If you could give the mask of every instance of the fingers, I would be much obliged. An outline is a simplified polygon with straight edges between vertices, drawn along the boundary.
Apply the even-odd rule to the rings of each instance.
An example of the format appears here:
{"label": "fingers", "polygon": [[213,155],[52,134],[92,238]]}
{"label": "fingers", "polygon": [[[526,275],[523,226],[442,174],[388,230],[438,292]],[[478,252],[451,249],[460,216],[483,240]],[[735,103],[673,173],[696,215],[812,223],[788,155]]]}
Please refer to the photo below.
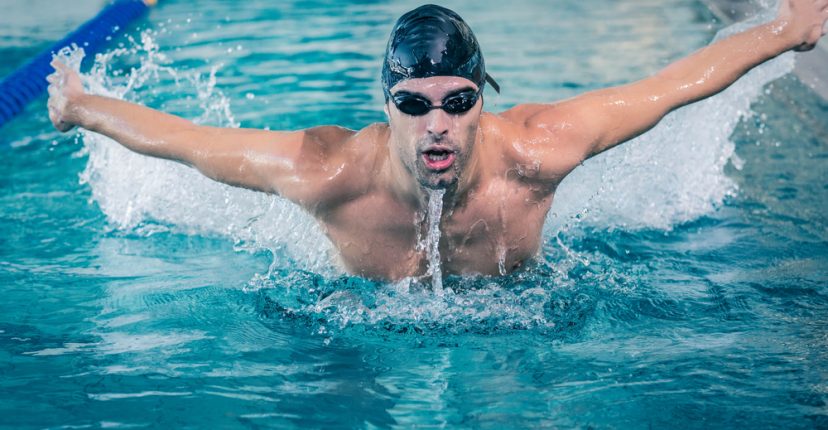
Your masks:
{"label": "fingers", "polygon": [[50,98],[54,97],[58,95],[60,90],[63,86],[66,80],[65,75],[61,73],[56,71],[45,78],[49,84],[47,88],[48,93]]}
{"label": "fingers", "polygon": [[56,71],[61,71],[65,72],[71,70],[67,65],[58,59],[57,58],[53,58],[50,64]]}
{"label": "fingers", "polygon": [[63,120],[63,113],[65,109],[66,100],[63,91],[63,87],[71,73],[74,73],[70,67],[55,57],[49,64],[56,70],[45,78],[49,84],[47,89],[49,96],[47,103],[48,116],[55,129],[61,132],[67,132],[74,127]]}
{"label": "fingers", "polygon": [[46,77],[47,82],[51,85],[57,85],[63,82],[62,75],[58,72],[54,72]]}
{"label": "fingers", "polygon": [[46,80],[51,84],[56,85],[60,84],[61,86],[65,81],[68,68],[65,64],[54,58],[50,64],[56,70],[52,73],[46,76]]}
{"label": "fingers", "polygon": [[48,116],[55,129],[62,132],[67,131],[66,125],[61,119],[57,108],[50,103],[48,105]]}

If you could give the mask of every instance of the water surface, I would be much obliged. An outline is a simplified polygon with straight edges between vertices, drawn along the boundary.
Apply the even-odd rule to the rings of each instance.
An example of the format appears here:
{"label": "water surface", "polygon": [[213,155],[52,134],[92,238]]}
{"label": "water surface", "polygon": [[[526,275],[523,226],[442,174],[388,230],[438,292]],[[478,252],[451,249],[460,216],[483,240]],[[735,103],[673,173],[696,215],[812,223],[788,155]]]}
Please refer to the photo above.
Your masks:
{"label": "water surface", "polygon": [[[791,56],[768,64],[714,100],[677,112],[649,134],[585,164],[562,185],[549,218],[538,262],[523,272],[496,278],[446,278],[442,297],[412,282],[384,284],[347,276],[335,267],[330,245],[310,218],[279,199],[211,183],[183,166],[133,155],[105,139],[87,134],[60,135],[50,129],[42,99],[4,129],[0,141],[6,165],[0,183],[0,426],[11,428],[184,427],[368,427],[819,428],[828,425],[826,401],[828,294],[828,198],[828,105],[788,74]],[[90,90],[139,102],[207,124],[292,130],[332,122],[356,129],[383,119],[378,65],[393,21],[416,3],[346,2],[198,2],[168,0],[114,42],[113,48],[84,79]],[[696,1],[548,2],[517,0],[506,7],[496,2],[449,2],[478,33],[490,72],[503,87],[503,94],[485,93],[486,109],[499,112],[521,102],[551,101],[643,77],[711,40],[720,26]],[[4,6],[5,29],[0,36],[1,74],[6,74],[95,11],[96,2],[80,2],[74,12],[57,19],[51,3],[35,1]]]}

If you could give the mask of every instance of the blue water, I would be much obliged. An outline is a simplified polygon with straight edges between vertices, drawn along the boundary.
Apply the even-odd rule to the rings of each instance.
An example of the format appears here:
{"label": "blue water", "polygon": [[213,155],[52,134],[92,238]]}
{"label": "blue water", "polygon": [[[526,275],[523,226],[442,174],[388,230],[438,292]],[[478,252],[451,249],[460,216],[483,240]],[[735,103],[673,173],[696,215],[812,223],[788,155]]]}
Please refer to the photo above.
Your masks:
{"label": "blue water", "polygon": [[[183,167],[134,155],[95,135],[52,132],[42,99],[2,130],[0,148],[5,167],[0,183],[0,428],[188,427],[193,428],[415,428],[826,428],[828,422],[828,227],[828,104],[789,74],[791,56],[768,64],[720,96],[674,114],[650,133],[583,166],[561,186],[548,221],[538,262],[525,271],[500,278],[447,278],[443,298],[413,282],[383,284],[347,276],[337,268],[330,245],[310,218],[279,199],[214,184]],[[333,122],[355,128],[383,119],[378,64],[393,20],[416,3],[342,2],[198,2],[167,0],[113,42],[113,48],[84,79],[90,90],[137,101],[208,124],[291,129]],[[643,77],[711,40],[721,27],[699,2],[679,0],[558,2],[515,0],[506,8],[495,2],[451,1],[477,32],[492,75],[502,84],[503,94],[486,93],[486,109],[498,112],[523,101],[550,101]],[[5,74],[97,11],[98,1],[77,1],[71,11],[57,11],[51,2],[35,0],[1,5],[0,76]]]}

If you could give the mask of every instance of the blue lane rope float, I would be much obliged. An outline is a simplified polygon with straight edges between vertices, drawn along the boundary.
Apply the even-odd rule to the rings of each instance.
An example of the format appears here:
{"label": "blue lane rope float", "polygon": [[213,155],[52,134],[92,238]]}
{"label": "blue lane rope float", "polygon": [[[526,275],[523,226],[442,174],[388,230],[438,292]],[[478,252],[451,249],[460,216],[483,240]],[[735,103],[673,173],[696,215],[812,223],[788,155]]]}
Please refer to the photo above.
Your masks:
{"label": "blue lane rope float", "polygon": [[106,45],[111,35],[146,13],[149,7],[155,4],[156,0],[115,0],[96,16],[13,72],[0,82],[0,128],[21,112],[29,102],[36,98],[47,88],[48,84],[45,79],[53,70],[50,64],[53,54],[65,47],[74,44],[84,49],[89,56],[96,53]]}

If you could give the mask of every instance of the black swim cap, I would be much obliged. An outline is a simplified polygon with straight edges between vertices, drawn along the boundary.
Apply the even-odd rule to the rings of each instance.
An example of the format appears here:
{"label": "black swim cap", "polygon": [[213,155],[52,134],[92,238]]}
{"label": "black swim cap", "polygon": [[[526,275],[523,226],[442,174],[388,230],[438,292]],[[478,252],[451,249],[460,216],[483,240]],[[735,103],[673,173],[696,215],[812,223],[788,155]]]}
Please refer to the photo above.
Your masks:
{"label": "black swim cap", "polygon": [[388,43],[382,71],[383,90],[387,100],[390,95],[390,89],[399,82],[407,79],[437,76],[454,76],[466,78],[475,83],[482,89],[487,80],[498,93],[500,87],[485,71],[485,63],[478,43],[472,31],[459,15],[444,7],[429,4],[410,11],[399,18],[392,31]]}

